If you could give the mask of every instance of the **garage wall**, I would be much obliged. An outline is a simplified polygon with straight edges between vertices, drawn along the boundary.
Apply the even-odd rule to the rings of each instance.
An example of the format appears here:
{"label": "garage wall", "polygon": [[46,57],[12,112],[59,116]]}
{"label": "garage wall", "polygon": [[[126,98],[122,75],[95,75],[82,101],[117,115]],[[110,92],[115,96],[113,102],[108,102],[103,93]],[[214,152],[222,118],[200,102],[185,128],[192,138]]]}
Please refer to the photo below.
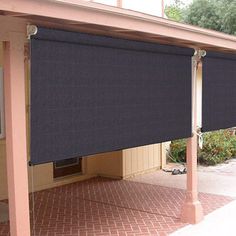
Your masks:
{"label": "garage wall", "polygon": [[134,148],[128,149],[121,151],[100,154],[91,156],[84,159],[86,167],[85,168],[87,174],[93,174],[106,177],[119,178],[128,178],[135,175],[160,169],[161,167],[165,166],[166,162],[166,148],[168,148],[168,143],[150,145]]}
{"label": "garage wall", "polygon": [[85,164],[85,169],[87,174],[97,175],[106,177],[121,178],[123,177],[122,162],[122,151],[118,151],[116,152],[111,152],[94,155],[84,158]]}
{"label": "garage wall", "polygon": [[126,178],[133,176],[131,175],[136,175],[142,173],[144,173],[151,170],[160,169],[161,165],[161,144],[156,144],[154,145],[150,145],[134,148],[123,150],[123,177]]}

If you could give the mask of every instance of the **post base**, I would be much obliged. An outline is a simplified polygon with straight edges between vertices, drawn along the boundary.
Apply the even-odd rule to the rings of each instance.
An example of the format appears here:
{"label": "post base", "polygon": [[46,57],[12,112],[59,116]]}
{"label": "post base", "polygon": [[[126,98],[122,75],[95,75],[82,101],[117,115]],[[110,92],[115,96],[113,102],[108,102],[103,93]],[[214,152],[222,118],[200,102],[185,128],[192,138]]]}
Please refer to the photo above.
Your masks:
{"label": "post base", "polygon": [[194,201],[196,202],[185,202],[182,209],[181,216],[181,221],[185,223],[196,224],[203,220],[204,217],[203,212],[202,206],[200,202],[198,201]]}

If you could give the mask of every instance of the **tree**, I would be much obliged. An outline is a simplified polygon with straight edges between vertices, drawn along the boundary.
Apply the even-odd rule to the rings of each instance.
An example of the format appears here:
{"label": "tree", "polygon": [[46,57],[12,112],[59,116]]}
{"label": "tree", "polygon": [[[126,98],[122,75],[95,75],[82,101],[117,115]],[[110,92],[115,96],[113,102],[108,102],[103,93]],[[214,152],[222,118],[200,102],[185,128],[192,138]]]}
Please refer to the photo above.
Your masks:
{"label": "tree", "polygon": [[216,0],[213,1],[209,0],[196,0],[191,4],[190,4],[188,8],[185,10],[183,20],[184,18],[184,22],[194,25],[200,26],[201,27],[220,31],[221,27],[221,18],[218,13],[218,5]]}
{"label": "tree", "polygon": [[168,18],[176,21],[182,21],[183,19],[183,2],[180,0],[175,0],[173,4],[170,5],[165,7],[165,13]]}
{"label": "tree", "polygon": [[[186,7],[182,7],[182,5],[176,3],[166,7],[166,13],[167,17],[174,20],[179,21],[198,26],[223,32],[230,34],[236,35],[236,0],[194,0],[190,5]],[[177,12],[177,18],[174,13]],[[179,2],[178,0],[175,2]]]}
{"label": "tree", "polygon": [[222,25],[221,30],[222,31],[226,33],[236,35],[236,0],[232,0],[234,1],[225,1],[229,3],[227,3],[224,8],[224,15],[221,20],[222,21]]}

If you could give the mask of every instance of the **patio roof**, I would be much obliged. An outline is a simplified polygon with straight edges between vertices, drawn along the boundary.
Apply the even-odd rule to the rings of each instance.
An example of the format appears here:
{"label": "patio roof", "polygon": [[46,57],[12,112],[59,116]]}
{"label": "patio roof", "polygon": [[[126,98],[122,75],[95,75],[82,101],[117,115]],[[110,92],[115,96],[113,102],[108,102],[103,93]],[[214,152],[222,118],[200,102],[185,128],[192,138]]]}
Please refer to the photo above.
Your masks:
{"label": "patio roof", "polygon": [[26,20],[27,23],[38,25],[91,33],[99,34],[145,41],[179,45],[183,46],[221,51],[236,51],[236,37],[211,30],[176,22],[170,20],[133,11],[105,5],[96,3],[79,0],[1,0],[0,5],[0,15],[16,17]]}

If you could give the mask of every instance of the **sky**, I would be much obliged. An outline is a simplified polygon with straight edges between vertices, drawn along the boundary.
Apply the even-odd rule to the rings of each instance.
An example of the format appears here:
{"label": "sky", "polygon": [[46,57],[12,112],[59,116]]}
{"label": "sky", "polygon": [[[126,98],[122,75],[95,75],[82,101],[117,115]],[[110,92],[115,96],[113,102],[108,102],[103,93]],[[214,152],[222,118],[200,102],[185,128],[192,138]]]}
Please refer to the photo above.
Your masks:
{"label": "sky", "polygon": [[[122,3],[123,4],[123,8],[130,9],[137,11],[143,12],[149,14],[159,16],[161,16],[162,12],[162,0],[123,0]],[[114,6],[116,6],[116,0],[94,0],[94,2],[97,2]],[[164,4],[167,5],[168,5],[174,2],[174,0],[164,0]],[[188,4],[192,2],[192,0],[181,0],[186,4]]]}
{"label": "sky", "polygon": [[[168,5],[174,2],[174,0],[164,0],[165,4]],[[185,2],[183,3],[188,4],[192,2],[194,0],[182,0],[182,2]]]}

